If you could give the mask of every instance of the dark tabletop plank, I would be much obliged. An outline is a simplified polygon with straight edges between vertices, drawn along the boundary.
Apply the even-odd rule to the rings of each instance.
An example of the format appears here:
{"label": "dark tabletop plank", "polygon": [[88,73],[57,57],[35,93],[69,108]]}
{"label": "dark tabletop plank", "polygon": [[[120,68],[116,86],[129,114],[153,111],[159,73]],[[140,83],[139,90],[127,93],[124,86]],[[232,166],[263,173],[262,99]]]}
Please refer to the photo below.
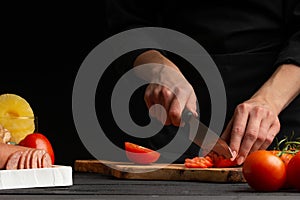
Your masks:
{"label": "dark tabletop plank", "polygon": [[111,177],[93,173],[82,173],[76,172],[74,175],[74,185],[69,187],[30,188],[24,189],[0,190],[0,199],[50,199],[180,199],[184,197],[184,199],[248,199],[271,199],[273,200],[283,196],[285,200],[292,199],[300,199],[300,193],[292,190],[275,192],[273,193],[259,193],[254,191],[245,183],[210,183],[182,181],[153,181],[131,180],[122,180]]}

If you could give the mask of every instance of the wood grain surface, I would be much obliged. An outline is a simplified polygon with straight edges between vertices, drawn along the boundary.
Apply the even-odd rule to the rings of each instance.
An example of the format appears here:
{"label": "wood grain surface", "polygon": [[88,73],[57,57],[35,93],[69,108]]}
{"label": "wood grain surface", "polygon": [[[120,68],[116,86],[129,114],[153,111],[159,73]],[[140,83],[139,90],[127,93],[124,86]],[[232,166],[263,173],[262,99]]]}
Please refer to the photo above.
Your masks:
{"label": "wood grain surface", "polygon": [[78,172],[89,172],[98,173],[106,175],[110,175],[120,179],[127,179],[150,180],[163,180],[190,181],[213,182],[222,182],[224,183],[229,182],[233,183],[246,182],[243,176],[241,167],[227,168],[187,168],[182,164],[168,164],[158,163],[147,165],[139,165],[129,162],[117,162],[105,160],[76,160],[75,163],[74,170]]}

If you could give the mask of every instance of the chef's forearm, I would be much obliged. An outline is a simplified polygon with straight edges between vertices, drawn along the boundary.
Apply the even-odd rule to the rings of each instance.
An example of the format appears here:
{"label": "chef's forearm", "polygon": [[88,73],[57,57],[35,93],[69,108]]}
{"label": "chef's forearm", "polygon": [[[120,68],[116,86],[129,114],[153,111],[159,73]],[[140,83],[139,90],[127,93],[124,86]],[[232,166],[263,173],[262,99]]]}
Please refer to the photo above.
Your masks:
{"label": "chef's forearm", "polygon": [[300,67],[292,64],[285,64],[278,67],[278,68],[263,86],[252,96],[252,99],[256,99],[265,102],[271,106],[277,115],[285,108],[289,105],[289,104],[296,96],[300,94]]}
{"label": "chef's forearm", "polygon": [[149,50],[145,52],[144,52],[137,57],[134,62],[134,67],[140,65],[144,64],[153,63],[162,64],[162,65],[171,67],[179,71],[180,71],[178,67],[172,62],[160,53],[159,51],[155,50]]}
{"label": "chef's forearm", "polygon": [[[158,51],[154,50],[148,50],[137,57],[133,65],[135,72],[136,75],[141,78],[147,81],[151,82],[155,81],[160,84],[168,87],[171,88],[175,85],[180,81],[186,81],[185,77],[183,75],[178,67],[171,61],[163,55]],[[142,67],[142,70],[137,69],[138,66]]]}

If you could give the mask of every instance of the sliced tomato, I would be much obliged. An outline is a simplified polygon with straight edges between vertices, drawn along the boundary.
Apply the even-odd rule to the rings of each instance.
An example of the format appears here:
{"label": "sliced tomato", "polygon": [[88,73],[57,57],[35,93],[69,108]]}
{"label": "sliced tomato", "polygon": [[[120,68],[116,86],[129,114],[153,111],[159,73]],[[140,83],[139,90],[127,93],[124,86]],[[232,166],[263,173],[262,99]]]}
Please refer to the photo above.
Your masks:
{"label": "sliced tomato", "polygon": [[236,160],[234,160],[228,159],[223,156],[215,154],[212,155],[213,165],[214,163],[213,167],[220,168],[232,167],[237,166],[237,164]]}
{"label": "sliced tomato", "polygon": [[208,156],[202,157],[195,157],[192,159],[186,159],[184,164],[185,164],[186,167],[191,168],[201,168],[214,167],[219,168],[232,167],[237,166],[236,160],[232,161],[229,159],[227,159],[225,158],[212,152],[207,155]]}
{"label": "sliced tomato", "polygon": [[160,153],[151,149],[145,147],[129,142],[125,142],[125,147],[127,158],[131,161],[137,164],[149,164],[155,162],[159,159],[160,155]]}
{"label": "sliced tomato", "polygon": [[213,165],[212,161],[210,157],[206,156],[207,157],[195,157],[192,159],[188,159],[190,158],[185,159],[185,164],[184,162],[185,167],[190,168],[205,168],[212,167]]}

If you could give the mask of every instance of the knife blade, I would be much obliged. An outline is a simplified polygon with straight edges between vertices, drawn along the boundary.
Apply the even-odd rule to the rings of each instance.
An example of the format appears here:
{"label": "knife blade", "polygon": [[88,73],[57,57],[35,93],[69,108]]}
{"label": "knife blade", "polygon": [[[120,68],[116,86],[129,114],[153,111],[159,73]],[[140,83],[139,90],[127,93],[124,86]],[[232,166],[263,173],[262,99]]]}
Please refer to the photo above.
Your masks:
{"label": "knife blade", "polygon": [[227,158],[232,158],[233,154],[231,149],[226,142],[222,139],[221,139],[219,135],[210,129],[197,118],[190,111],[186,109],[185,108],[182,114],[182,118],[185,123],[189,123],[189,138],[190,140],[201,148],[203,153],[205,152],[207,154],[212,151]]}

